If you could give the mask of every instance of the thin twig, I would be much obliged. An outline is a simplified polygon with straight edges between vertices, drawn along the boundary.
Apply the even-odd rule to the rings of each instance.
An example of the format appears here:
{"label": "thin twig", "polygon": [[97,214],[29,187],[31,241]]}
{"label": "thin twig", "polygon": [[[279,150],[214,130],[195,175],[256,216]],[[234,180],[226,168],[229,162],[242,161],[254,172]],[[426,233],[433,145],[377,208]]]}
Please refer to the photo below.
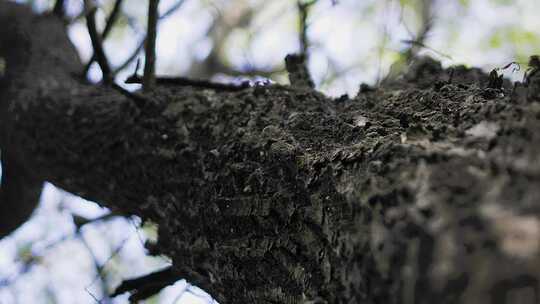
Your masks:
{"label": "thin twig", "polygon": [[[129,236],[122,240],[120,244],[112,251],[110,255],[105,262],[100,265],[98,263],[96,266],[97,274],[94,278],[92,282],[85,287],[85,290],[88,291],[95,283],[98,280],[102,277],[102,273],[104,269],[111,260],[116,257],[125,246],[126,243],[128,242],[132,235],[129,235]],[[107,293],[107,298],[111,298],[110,297]]]}
{"label": "thin twig", "polygon": [[[140,42],[129,57],[120,65],[113,71],[113,75],[117,75],[119,72],[123,70],[133,62],[138,56],[141,51],[144,47],[146,42],[146,34],[145,36]],[[168,17],[178,10],[182,5],[185,1],[186,0],[179,0],[167,10],[164,14],[159,17],[159,20],[162,20]]]}
{"label": "thin twig", "polygon": [[[272,2],[268,1],[263,1],[254,7],[231,8],[238,11],[234,18],[227,22],[223,22],[226,14],[222,12],[216,7],[215,17],[204,36],[209,37],[213,42],[213,46],[211,51],[204,61],[197,64],[193,62],[187,73],[187,74],[195,77],[206,78],[216,74],[223,74],[233,76],[249,77],[258,76],[269,78],[273,76],[277,73],[282,73],[286,72],[284,67],[280,64],[276,65],[259,67],[250,62],[250,54],[244,49],[244,54],[247,63],[240,67],[234,67],[222,62],[220,54],[229,34],[240,24],[247,24],[251,22],[255,13],[262,10]],[[249,31],[247,40],[251,41],[256,38],[258,34],[269,27],[274,21],[285,13],[290,8],[288,5],[270,15]]]}
{"label": "thin twig", "polygon": [[139,300],[143,300],[155,294],[167,286],[172,284],[180,279],[179,274],[172,265],[148,274],[131,279],[123,280],[121,283],[110,296],[114,297],[126,292],[132,292],[132,296],[128,299],[133,302],[138,302]]}
{"label": "thin twig", "polygon": [[[121,7],[124,0],[116,0],[115,4],[107,20],[105,27],[101,36],[102,41],[103,41],[107,38],[111,31],[115,23],[119,16],[121,11]],[[87,74],[93,62],[97,60],[95,52],[91,58],[86,65],[84,69],[83,75]]]}
{"label": "thin twig", "polygon": [[[8,278],[4,278],[0,279],[0,289],[14,284],[23,276],[32,270],[34,266],[38,264],[46,255],[49,250],[53,250],[58,246],[70,240],[77,239],[81,237],[81,231],[78,226],[76,230],[73,234],[63,236],[57,240],[49,243],[41,248],[41,254],[37,255],[28,262],[26,262],[19,257],[13,263],[21,263],[25,264],[23,268],[17,274],[12,276]],[[90,224],[110,219],[110,216],[118,215],[119,214],[110,213],[103,216],[97,218],[84,224]],[[95,297],[96,303],[101,303]],[[91,296],[93,294],[89,293]]]}
{"label": "thin twig", "polygon": [[78,234],[78,238],[83,245],[86,249],[90,256],[94,265],[97,275],[93,282],[99,280],[99,284],[102,291],[102,297],[100,301],[90,290],[90,286],[85,286],[85,291],[98,303],[107,304],[105,303],[110,303],[110,299],[108,295],[107,288],[107,283],[106,276],[102,272],[105,265],[100,265],[95,254],[90,246],[82,234]]}
{"label": "thin twig", "polygon": [[84,226],[88,224],[91,224],[106,221],[114,217],[121,216],[121,215],[117,213],[111,212],[93,219],[89,219],[75,214],[72,214],[73,220],[76,227],[77,232],[78,231]]}
{"label": "thin twig", "polygon": [[307,58],[304,54],[290,54],[285,57],[285,64],[289,79],[291,85],[297,87],[314,88],[315,86],[308,69],[306,62]]}
{"label": "thin twig", "polygon": [[[388,22],[384,22],[383,25],[383,32],[381,36],[380,34],[381,39],[380,43],[377,48],[378,50],[377,67],[377,71],[376,84],[378,85],[381,83],[382,79],[382,67],[383,57],[385,50],[386,45],[389,40],[389,33]],[[385,2],[385,6],[383,10],[383,16],[382,16],[384,20],[388,20],[388,16],[386,15],[389,10],[388,9],[388,4],[389,3]]]}
{"label": "thin twig", "polygon": [[401,40],[401,42],[424,48],[433,52],[437,54],[442,57],[444,57],[450,60],[453,60],[451,56],[447,54],[437,50],[422,43],[418,41],[414,40],[403,39],[405,40]]}
{"label": "thin twig", "polygon": [[[87,25],[92,44],[97,61],[102,71],[103,77],[103,82],[106,84],[110,84],[112,81],[112,76],[110,66],[104,51],[100,35],[98,34],[96,26],[95,16],[97,9],[96,7],[91,7],[86,17],[87,21]],[[88,3],[88,1],[85,2]]]}
{"label": "thin twig", "polygon": [[110,33],[116,21],[120,15],[121,10],[122,6],[124,0],[116,0],[115,4],[108,18],[104,29],[102,35],[102,39],[105,39]]}
{"label": "thin twig", "polygon": [[130,65],[138,56],[141,51],[144,47],[146,42],[146,36],[142,39],[138,45],[129,57],[119,66],[113,71],[113,74],[116,75]]}
{"label": "thin twig", "polygon": [[171,6],[167,11],[160,16],[159,15],[159,20],[163,19],[168,17],[178,10],[183,4],[186,1],[184,0],[179,0],[179,1]]}
{"label": "thin twig", "polygon": [[147,34],[145,54],[145,62],[143,84],[143,90],[148,91],[152,89],[155,85],[155,73],[156,51],[157,24],[159,19],[158,10],[159,0],[150,0],[148,8],[148,15]]}
{"label": "thin twig", "polygon": [[308,26],[307,21],[309,8],[319,0],[312,0],[305,2],[301,0],[297,0],[297,4],[299,15],[299,22],[300,28],[299,33],[300,53],[296,55],[288,55],[285,59],[286,70],[288,71],[290,83],[294,86],[301,86],[314,88],[314,83],[307,67],[307,63],[309,60],[309,53],[308,55],[309,43],[307,33]]}
{"label": "thin twig", "polygon": [[53,10],[53,14],[59,17],[59,18],[63,18],[65,17],[64,0],[56,0]]}
{"label": "thin twig", "polygon": [[[208,81],[209,80],[194,79],[183,77],[156,77],[155,80],[157,84],[164,85],[187,86],[202,88],[213,89],[223,91],[238,91],[246,89],[251,87],[249,81],[245,81],[239,84],[231,83],[223,83]],[[144,79],[137,75],[132,75],[124,82],[130,84],[138,84],[144,82]]]}
{"label": "thin twig", "polygon": [[112,88],[119,92],[119,93],[132,100],[138,108],[142,108],[150,102],[144,97],[140,95],[129,91],[123,88],[117,84],[113,82],[112,87]]}
{"label": "thin twig", "polygon": [[[421,8],[421,26],[414,39],[411,39],[418,42],[416,46],[420,46],[424,45],[429,33],[433,26],[433,5],[432,0],[423,0]],[[411,44],[409,49],[405,53],[405,58],[407,62],[411,62],[414,58],[418,50],[415,47],[415,44]]]}
{"label": "thin twig", "polygon": [[309,43],[307,35],[308,23],[307,25],[308,13],[310,7],[318,1],[316,0],[312,0],[308,2],[302,2],[301,0],[297,0],[297,5],[299,13],[299,26],[300,24],[299,37],[300,48],[301,54],[307,55],[308,50],[309,46]]}

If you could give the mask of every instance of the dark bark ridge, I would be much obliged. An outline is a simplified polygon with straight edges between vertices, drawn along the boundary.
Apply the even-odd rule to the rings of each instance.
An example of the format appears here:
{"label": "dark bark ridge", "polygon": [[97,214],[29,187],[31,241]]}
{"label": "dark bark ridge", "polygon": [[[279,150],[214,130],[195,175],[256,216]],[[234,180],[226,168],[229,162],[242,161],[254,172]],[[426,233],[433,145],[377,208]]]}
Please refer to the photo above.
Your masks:
{"label": "dark bark ridge", "polygon": [[[508,303],[507,299],[519,299],[520,304],[538,301],[540,265],[539,238],[540,109],[537,79],[531,78],[529,87],[485,89],[489,78],[479,70],[454,67],[452,75],[433,60],[421,60],[399,80],[353,98],[330,99],[306,86],[262,85],[232,92],[183,86],[159,86],[144,96],[150,101],[142,106],[106,87],[85,85],[74,79],[72,70],[82,69],[70,46],[58,50],[35,35],[44,17],[30,16],[28,10],[11,20],[8,13],[0,13],[0,29],[7,20],[17,25],[17,34],[9,34],[11,54],[6,51],[6,40],[0,35],[1,49],[8,62],[8,83],[2,89],[2,132],[2,151],[17,151],[17,160],[32,169],[32,179],[49,181],[64,189],[119,211],[138,215],[159,225],[159,240],[153,249],[172,258],[177,275],[201,287],[222,303]],[[2,212],[16,207],[13,201],[0,201]],[[68,43],[63,30],[50,31]],[[0,1],[0,6],[15,7]]]}

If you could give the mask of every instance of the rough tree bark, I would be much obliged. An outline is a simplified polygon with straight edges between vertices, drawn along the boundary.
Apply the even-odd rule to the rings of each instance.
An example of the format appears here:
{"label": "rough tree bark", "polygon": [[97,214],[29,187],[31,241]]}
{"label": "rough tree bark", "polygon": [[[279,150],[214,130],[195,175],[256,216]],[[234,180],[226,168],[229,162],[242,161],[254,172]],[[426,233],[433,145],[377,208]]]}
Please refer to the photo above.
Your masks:
{"label": "rough tree bark", "polygon": [[528,86],[486,88],[489,79],[481,70],[456,67],[450,72],[431,59],[420,60],[401,80],[375,89],[366,88],[353,98],[331,99],[307,86],[268,85],[229,91],[162,84],[136,102],[106,87],[84,84],[75,77],[83,69],[59,22],[52,16],[35,16],[26,8],[0,0],[0,54],[8,64],[0,84],[1,144],[4,169],[0,199],[0,232],[5,235],[27,216],[41,181],[49,181],[66,190],[123,213],[136,214],[159,225],[159,239],[154,251],[172,257],[175,273],[206,290],[221,303],[538,303],[540,266],[540,126],[539,81],[533,72]]}

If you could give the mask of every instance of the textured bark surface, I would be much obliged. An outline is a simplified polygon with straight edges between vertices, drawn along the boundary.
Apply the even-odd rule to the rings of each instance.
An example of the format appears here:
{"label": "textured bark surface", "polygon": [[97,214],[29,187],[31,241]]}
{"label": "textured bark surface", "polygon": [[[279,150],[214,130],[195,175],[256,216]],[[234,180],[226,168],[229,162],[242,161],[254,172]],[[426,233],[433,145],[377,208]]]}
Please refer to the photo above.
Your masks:
{"label": "textured bark surface", "polygon": [[[60,25],[50,17],[33,17],[28,10],[0,1],[0,30],[12,25],[12,30],[0,32],[0,55],[7,59],[7,72],[1,84],[1,151],[15,151],[16,163],[24,164],[32,181],[47,180],[66,190],[121,212],[136,214],[159,225],[159,240],[154,249],[171,257],[179,278],[186,278],[206,290],[221,303],[539,303],[540,262],[540,125],[539,82],[533,74],[528,85],[506,86],[501,89],[486,89],[489,77],[477,69],[454,67],[452,74],[430,59],[419,60],[403,78],[373,90],[365,90],[353,98],[330,99],[306,86],[267,85],[229,92],[181,86],[157,86],[142,106],[106,87],[84,85],[73,74],[83,70]],[[1,200],[2,223],[10,211],[20,207],[17,201]],[[1,191],[8,189],[8,175],[4,177]]]}

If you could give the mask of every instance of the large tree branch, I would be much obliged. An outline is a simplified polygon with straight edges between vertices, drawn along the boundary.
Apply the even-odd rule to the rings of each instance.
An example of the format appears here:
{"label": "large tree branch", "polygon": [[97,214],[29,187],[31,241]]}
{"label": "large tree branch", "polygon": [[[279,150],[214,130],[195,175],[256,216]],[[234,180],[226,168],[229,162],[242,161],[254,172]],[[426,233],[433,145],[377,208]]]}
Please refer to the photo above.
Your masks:
{"label": "large tree branch", "polygon": [[[20,22],[18,32],[9,32],[0,42],[14,41],[13,46],[27,44],[29,52],[1,52],[7,59],[9,76],[17,70],[17,79],[9,85],[8,92],[19,90],[2,110],[14,118],[7,121],[13,143],[40,178],[113,209],[138,215],[159,224],[158,252],[171,256],[174,272],[190,278],[222,303],[494,303],[511,294],[524,303],[538,301],[540,212],[538,184],[540,180],[538,117],[539,80],[531,75],[529,87],[517,86],[513,93],[502,88],[483,89],[489,78],[478,70],[456,67],[450,82],[449,73],[432,60],[421,60],[400,82],[350,98],[333,100],[307,87],[273,85],[253,87],[233,92],[182,86],[157,86],[142,107],[109,88],[83,85],[69,79],[68,69],[54,61],[57,54],[45,51],[53,47],[27,33],[36,31]],[[0,29],[6,20],[0,12]],[[25,14],[26,19],[40,18]]]}
{"label": "large tree branch", "polygon": [[3,149],[2,158],[2,182],[0,186],[0,238],[4,237],[23,224],[31,215],[38,203],[43,185],[43,180],[37,179],[30,168],[29,169],[23,160],[19,159],[14,151],[10,149]]}

